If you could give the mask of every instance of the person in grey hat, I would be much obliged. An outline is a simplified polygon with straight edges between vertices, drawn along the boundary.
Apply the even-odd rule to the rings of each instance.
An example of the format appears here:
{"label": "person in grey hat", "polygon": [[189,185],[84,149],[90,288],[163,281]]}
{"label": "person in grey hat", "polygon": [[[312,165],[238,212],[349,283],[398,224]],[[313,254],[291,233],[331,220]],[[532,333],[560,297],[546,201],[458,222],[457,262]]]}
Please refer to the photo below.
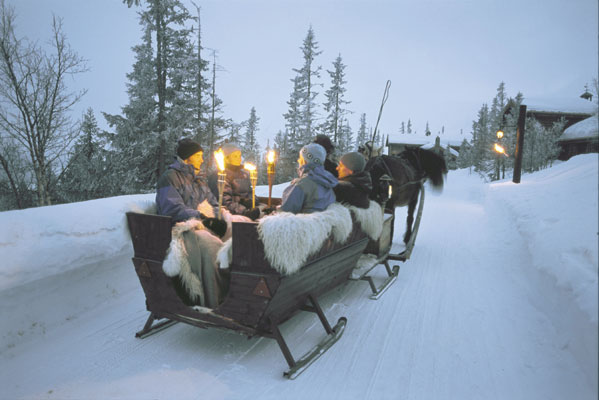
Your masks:
{"label": "person in grey hat", "polygon": [[282,204],[278,210],[295,213],[310,213],[318,211],[323,211],[331,204],[335,201],[335,195],[332,188],[337,185],[338,181],[336,177],[324,169],[323,165],[327,155],[325,149],[321,145],[314,143],[310,143],[302,148],[299,153],[298,164],[298,178],[294,179],[288,187],[284,190],[282,198]]}
{"label": "person in grey hat", "polygon": [[339,183],[334,189],[337,202],[344,203],[360,208],[368,208],[370,204],[369,196],[372,190],[372,182],[370,174],[364,170],[366,161],[362,154],[355,152],[345,153],[340,159],[337,169],[339,176]]}

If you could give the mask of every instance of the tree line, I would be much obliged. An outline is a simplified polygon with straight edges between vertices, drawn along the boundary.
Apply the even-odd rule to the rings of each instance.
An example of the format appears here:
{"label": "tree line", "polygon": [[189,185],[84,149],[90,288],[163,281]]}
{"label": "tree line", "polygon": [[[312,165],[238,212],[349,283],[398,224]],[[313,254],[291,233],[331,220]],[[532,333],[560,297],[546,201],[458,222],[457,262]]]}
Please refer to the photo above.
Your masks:
{"label": "tree line", "polygon": [[[486,103],[482,105],[472,125],[472,136],[470,140],[463,139],[456,163],[458,168],[470,168],[491,180],[505,179],[506,170],[513,170],[515,158],[517,125],[519,109],[524,97],[519,91],[514,98],[509,98],[506,91],[505,83],[501,82],[498,87],[490,106]],[[563,118],[555,122],[549,127],[545,127],[530,115],[525,121],[525,131],[523,148],[522,171],[527,172],[532,172],[549,167],[557,157],[560,151],[558,140],[564,129],[566,122]],[[495,143],[500,144],[505,150],[505,155],[498,153],[494,148]],[[497,136],[497,130],[502,130],[504,136],[500,140]]]}
{"label": "tree line", "polygon": [[[17,38],[14,29],[15,15],[13,9],[0,0],[1,25],[0,40],[0,166],[0,209],[23,208],[126,194],[153,192],[158,178],[171,161],[176,142],[184,136],[199,141],[205,149],[206,167],[213,168],[211,158],[214,150],[227,141],[239,144],[246,160],[257,164],[261,171],[265,171],[264,156],[267,150],[276,150],[278,158],[276,183],[294,178],[298,150],[321,132],[333,140],[339,153],[352,150],[369,138],[365,114],[361,114],[360,125],[355,136],[348,121],[350,101],[346,99],[345,65],[339,53],[327,74],[331,85],[322,95],[324,102],[318,103],[320,89],[324,87],[321,77],[322,67],[316,64],[320,53],[311,26],[302,44],[303,65],[293,69],[292,88],[284,118],[285,128],[276,133],[265,149],[261,149],[258,140],[260,116],[252,106],[247,120],[240,122],[224,117],[223,101],[218,96],[218,74],[221,70],[214,50],[206,58],[202,40],[200,8],[196,4],[192,14],[179,0],[123,0],[124,5],[137,9],[141,33],[141,41],[132,48],[134,59],[131,72],[126,75],[128,100],[119,114],[101,113],[110,129],[100,130],[94,110],[88,109],[79,121],[71,118],[72,111],[85,92],[73,93],[68,90],[66,78],[87,71],[86,61],[70,48],[63,33],[60,18],[53,18],[53,48],[49,51],[23,38]],[[267,174],[260,173],[262,184]]]}
{"label": "tree line", "polygon": [[[64,35],[60,18],[53,18],[50,51],[15,35],[15,15],[13,9],[0,0],[0,184],[0,209],[24,208],[120,195],[152,192],[159,177],[171,161],[177,141],[183,137],[190,137],[201,143],[205,150],[206,168],[214,168],[211,158],[214,150],[227,141],[237,143],[241,148],[245,159],[258,165],[261,185],[266,182],[265,154],[269,149],[277,152],[276,184],[296,177],[296,162],[299,149],[319,134],[326,134],[334,142],[338,155],[354,150],[372,137],[372,129],[367,123],[366,114],[361,112],[358,130],[352,130],[348,118],[352,113],[346,87],[345,66],[341,54],[337,55],[325,75],[318,59],[322,54],[311,26],[300,46],[302,65],[292,69],[291,88],[284,117],[285,125],[262,150],[257,139],[261,120],[255,107],[250,108],[247,120],[236,122],[224,115],[223,102],[218,95],[218,73],[222,70],[214,50],[206,58],[202,40],[201,9],[195,3],[192,13],[178,0],[123,0],[124,5],[137,9],[141,34],[140,42],[133,47],[134,63],[126,76],[128,101],[119,114],[101,113],[110,129],[100,130],[94,110],[88,109],[79,121],[71,118],[72,110],[86,92],[71,92],[67,85],[67,78],[87,71],[86,62],[69,45]],[[496,180],[513,166],[513,158],[498,157],[492,150],[495,132],[499,126],[505,126],[506,136],[502,140],[508,154],[514,152],[516,111],[506,115],[502,112],[509,100],[502,82],[490,106],[484,104],[472,126],[472,139],[464,140],[457,162],[459,168],[469,167]],[[563,129],[563,121],[548,130],[532,119],[527,119],[523,170],[530,171],[545,167],[558,155],[557,138]],[[399,133],[413,133],[412,121],[408,119],[407,126],[402,121]],[[512,101],[520,104],[523,96],[519,93]],[[384,135],[379,135],[377,144],[382,145]],[[430,136],[428,121],[424,132]]]}

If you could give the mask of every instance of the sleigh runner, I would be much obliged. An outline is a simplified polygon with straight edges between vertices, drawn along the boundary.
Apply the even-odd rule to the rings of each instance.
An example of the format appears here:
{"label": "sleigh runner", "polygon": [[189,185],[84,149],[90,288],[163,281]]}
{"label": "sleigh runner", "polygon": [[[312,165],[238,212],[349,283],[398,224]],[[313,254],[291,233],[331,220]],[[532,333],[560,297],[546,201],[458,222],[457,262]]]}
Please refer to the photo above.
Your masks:
{"label": "sleigh runner", "polygon": [[[232,258],[230,266],[230,285],[224,301],[217,308],[190,307],[183,288],[176,278],[170,278],[164,273],[162,266],[171,238],[171,219],[167,217],[129,212],[127,218],[135,253],[133,263],[146,297],[146,306],[150,314],[144,328],[135,335],[143,338],[176,322],[180,322],[203,328],[214,327],[232,330],[249,337],[258,336],[271,338],[276,340],[289,366],[284,375],[292,380],[337,341],[342,334],[347,320],[342,316],[332,328],[318,302],[318,296],[347,281],[358,259],[368,244],[368,239],[361,229],[359,223],[355,223],[347,239],[342,243],[338,243],[331,237],[324,241],[320,249],[309,257],[297,272],[286,275],[273,268],[265,255],[264,246],[258,235],[257,222],[233,223],[232,242]],[[326,332],[326,337],[308,353],[299,359],[294,358],[279,330],[279,326],[294,316],[299,311],[309,311],[317,314]]]}

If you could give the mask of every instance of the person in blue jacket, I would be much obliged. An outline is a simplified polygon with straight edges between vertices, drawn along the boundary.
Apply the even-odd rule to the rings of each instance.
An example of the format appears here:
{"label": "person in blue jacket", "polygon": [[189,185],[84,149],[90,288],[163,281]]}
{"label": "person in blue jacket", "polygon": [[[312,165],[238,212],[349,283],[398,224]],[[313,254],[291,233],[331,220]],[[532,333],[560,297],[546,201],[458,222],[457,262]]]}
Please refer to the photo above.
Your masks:
{"label": "person in blue jacket", "polygon": [[226,222],[214,218],[208,218],[197,209],[199,204],[206,201],[215,208],[215,215],[218,209],[218,202],[201,176],[200,172],[203,161],[203,150],[200,144],[190,139],[185,138],[178,142],[176,153],[176,159],[168,168],[158,180],[156,200],[158,214],[172,217],[175,223],[194,218],[200,219],[206,227],[222,237],[226,231]]}
{"label": "person in blue jacket", "polygon": [[299,166],[298,171],[298,177],[291,182],[290,186],[285,189],[283,193],[281,206],[278,210],[295,213],[310,213],[318,211],[324,211],[336,199],[333,189],[338,183],[337,178],[327,171],[323,167],[327,154],[323,146],[315,143],[310,143],[300,150],[298,162]]}

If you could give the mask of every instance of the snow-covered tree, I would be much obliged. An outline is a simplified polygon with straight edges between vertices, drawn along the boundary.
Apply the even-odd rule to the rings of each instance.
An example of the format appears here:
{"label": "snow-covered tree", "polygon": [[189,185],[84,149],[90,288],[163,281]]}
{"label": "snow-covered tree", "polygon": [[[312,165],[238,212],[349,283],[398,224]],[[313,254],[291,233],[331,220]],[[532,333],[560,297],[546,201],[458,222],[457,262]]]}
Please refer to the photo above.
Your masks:
{"label": "snow-covered tree", "polygon": [[356,137],[354,149],[357,150],[359,146],[363,145],[369,140],[366,122],[366,114],[362,112],[360,119],[360,124]]}
{"label": "snow-covered tree", "polygon": [[252,107],[250,111],[250,116],[246,123],[245,122],[246,129],[244,137],[242,151],[246,160],[255,164],[260,160],[260,148],[259,144],[257,140],[257,133],[259,130],[258,124],[260,119],[261,118],[257,117],[255,107]]}
{"label": "snow-covered tree", "polygon": [[303,55],[304,63],[302,68],[292,70],[298,74],[297,89],[299,93],[300,107],[300,126],[299,139],[301,143],[309,142],[310,138],[316,134],[315,129],[315,120],[318,114],[315,100],[318,94],[315,88],[320,85],[316,80],[320,75],[321,66],[315,66],[315,58],[322,53],[318,49],[318,44],[315,39],[314,32],[311,25],[300,49]]}
{"label": "snow-covered tree", "polygon": [[[333,71],[327,70],[331,80],[331,86],[325,93],[326,101],[324,105],[324,109],[327,114],[325,121],[321,126],[321,132],[332,138],[335,144],[341,140],[340,135],[341,123],[345,117],[350,111],[343,107],[351,102],[345,100],[345,93],[347,89],[345,87],[346,82],[344,78],[345,76],[345,66],[342,61],[341,55],[339,55],[333,63]],[[345,143],[347,143],[347,138],[344,137]]]}
{"label": "snow-covered tree", "polygon": [[[16,146],[20,155],[27,157],[26,167],[33,180],[39,206],[52,204],[52,192],[62,171],[64,157],[79,133],[79,122],[71,120],[70,111],[86,91],[70,93],[67,87],[68,78],[76,74],[86,71],[85,61],[71,49],[62,30],[62,21],[55,17],[52,26],[52,35],[47,48],[17,37],[15,30],[15,12],[1,0],[0,5],[0,130],[1,150],[5,151]],[[2,169],[10,168],[10,155],[2,153]],[[8,171],[7,176],[15,176],[15,171]]]}

